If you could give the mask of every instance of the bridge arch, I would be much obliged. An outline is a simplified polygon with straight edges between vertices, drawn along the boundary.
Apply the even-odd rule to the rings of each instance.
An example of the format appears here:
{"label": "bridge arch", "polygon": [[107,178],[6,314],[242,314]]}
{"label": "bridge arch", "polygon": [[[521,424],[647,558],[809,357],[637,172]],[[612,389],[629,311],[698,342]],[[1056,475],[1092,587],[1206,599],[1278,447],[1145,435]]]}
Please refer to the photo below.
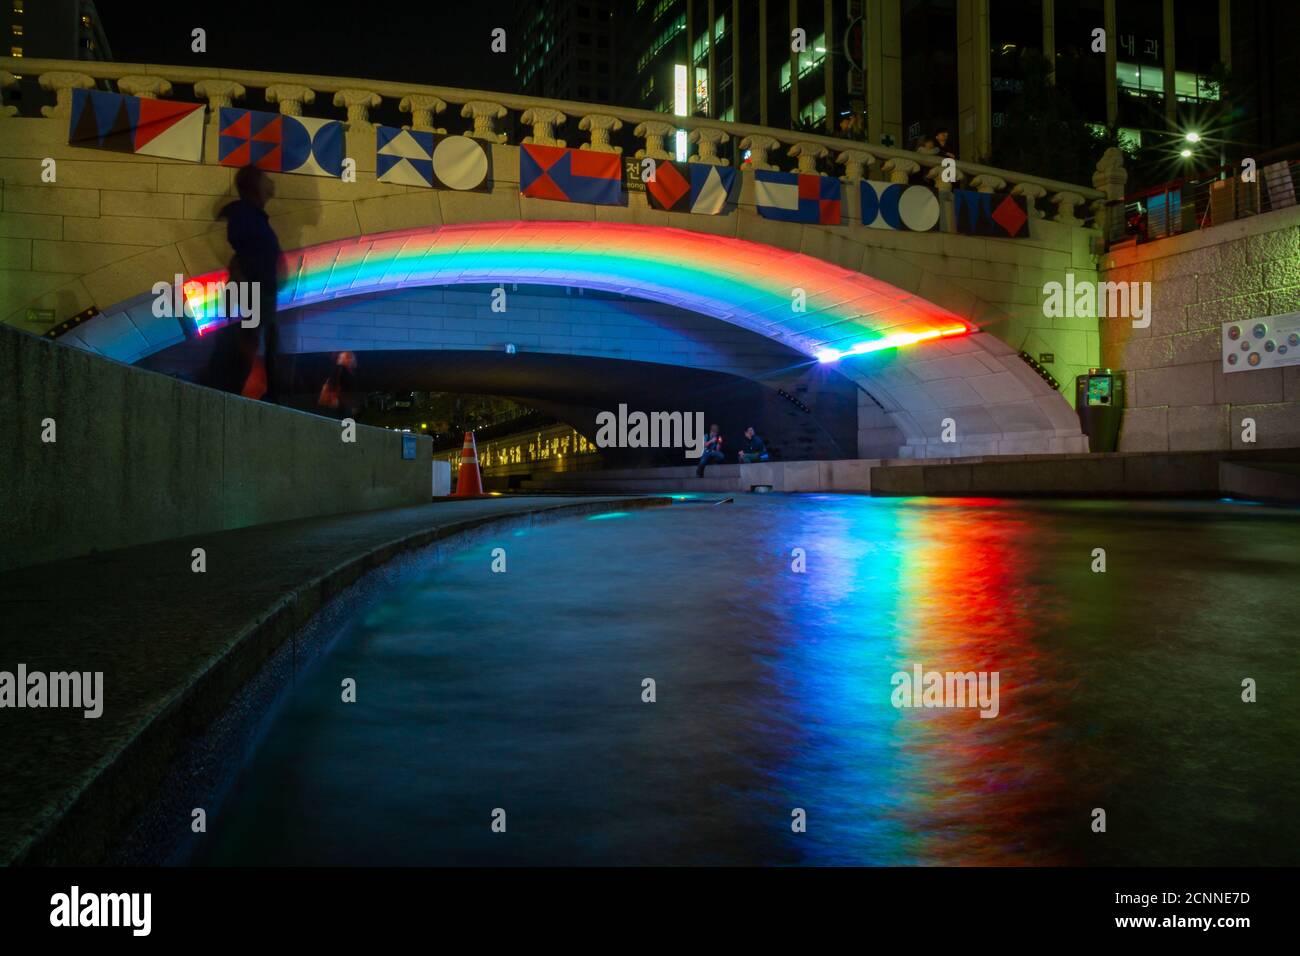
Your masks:
{"label": "bridge arch", "polygon": [[[504,220],[412,228],[331,240],[287,252],[287,280],[279,296],[281,310],[306,309],[330,302],[417,287],[493,283],[578,287],[618,293],[672,306],[738,326],[788,347],[812,362],[827,362],[870,397],[860,403],[860,433],[902,437],[897,455],[919,456],[1073,450],[1081,436],[1067,402],[1023,364],[1011,349],[955,311],[897,285],[814,256],[765,243],[667,226],[612,222]],[[135,362],[182,339],[177,321],[153,315],[153,293],[143,293],[110,308],[75,332],[84,344],[120,360]],[[214,324],[211,292],[228,277],[221,269],[186,278],[186,307],[201,331]],[[358,350],[393,347],[361,337],[347,345]],[[946,418],[956,423],[956,442],[942,440]],[[986,320],[992,310],[966,297]],[[950,290],[949,298],[962,300],[961,290]]]}

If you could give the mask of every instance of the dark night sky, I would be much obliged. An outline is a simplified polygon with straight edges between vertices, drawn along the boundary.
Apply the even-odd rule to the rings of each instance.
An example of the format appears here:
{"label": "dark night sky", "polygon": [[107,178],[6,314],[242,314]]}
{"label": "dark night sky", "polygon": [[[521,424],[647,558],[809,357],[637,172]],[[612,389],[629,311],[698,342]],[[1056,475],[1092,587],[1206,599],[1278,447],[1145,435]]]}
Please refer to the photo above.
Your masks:
{"label": "dark night sky", "polygon": [[[513,3],[508,0],[472,0],[464,5],[433,0],[423,3],[403,2],[363,3],[347,0],[311,4],[288,0],[226,0],[180,3],[170,0],[97,0],[96,5],[115,60],[175,65],[200,65],[365,78],[514,92],[513,49],[509,44]],[[497,25],[507,29],[508,54],[489,53],[490,31]],[[207,53],[191,53],[191,31],[198,26],[207,31]]]}

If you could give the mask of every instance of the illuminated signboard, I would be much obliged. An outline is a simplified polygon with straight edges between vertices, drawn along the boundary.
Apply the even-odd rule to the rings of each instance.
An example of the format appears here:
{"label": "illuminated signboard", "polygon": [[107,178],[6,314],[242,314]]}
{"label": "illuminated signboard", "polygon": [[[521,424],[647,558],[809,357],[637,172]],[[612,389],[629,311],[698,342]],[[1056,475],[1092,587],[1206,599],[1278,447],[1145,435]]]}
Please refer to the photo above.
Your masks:
{"label": "illuminated signboard", "polygon": [[[687,87],[688,77],[686,64],[675,64],[674,69],[674,114],[680,116],[686,116],[688,111],[687,100]],[[676,130],[675,152],[677,161],[685,161],[687,157],[687,135],[685,130]]]}

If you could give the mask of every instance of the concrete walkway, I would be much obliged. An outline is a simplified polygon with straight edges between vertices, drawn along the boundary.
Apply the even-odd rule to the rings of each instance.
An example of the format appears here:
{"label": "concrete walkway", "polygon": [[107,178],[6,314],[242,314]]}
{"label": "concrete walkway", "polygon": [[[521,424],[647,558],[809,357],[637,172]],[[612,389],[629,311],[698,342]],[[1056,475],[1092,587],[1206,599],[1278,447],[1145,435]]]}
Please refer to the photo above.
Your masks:
{"label": "concrete walkway", "polygon": [[[0,709],[0,863],[92,863],[102,860],[131,818],[146,804],[184,742],[220,716],[230,698],[286,639],[300,629],[327,600],[366,572],[400,553],[495,522],[532,523],[580,513],[668,504],[665,498],[531,496],[442,501],[418,506],[294,521],[195,536],[9,571],[0,578],[0,670],[15,674],[20,663],[31,672],[103,671],[103,713],[91,720],[79,709]],[[206,551],[206,573],[191,570],[195,547]]]}

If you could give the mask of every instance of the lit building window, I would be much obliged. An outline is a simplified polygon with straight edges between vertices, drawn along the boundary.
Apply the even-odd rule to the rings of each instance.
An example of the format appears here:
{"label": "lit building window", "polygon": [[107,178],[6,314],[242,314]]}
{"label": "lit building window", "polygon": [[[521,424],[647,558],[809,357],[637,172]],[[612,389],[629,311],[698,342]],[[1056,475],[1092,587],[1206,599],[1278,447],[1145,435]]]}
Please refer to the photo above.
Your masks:
{"label": "lit building window", "polygon": [[23,48],[18,46],[12,46],[11,49],[11,56],[17,58],[21,58],[23,55]]}
{"label": "lit building window", "polygon": [[12,5],[12,9],[14,13],[18,13],[20,14],[24,12],[24,0],[13,0]]}
{"label": "lit building window", "polygon": [[87,15],[83,15],[81,18],[81,23],[83,27],[88,28],[92,27],[92,21],[91,17]]}
{"label": "lit building window", "polygon": [[23,28],[22,24],[15,23],[11,25],[11,30],[13,35],[19,37],[23,35]]}

